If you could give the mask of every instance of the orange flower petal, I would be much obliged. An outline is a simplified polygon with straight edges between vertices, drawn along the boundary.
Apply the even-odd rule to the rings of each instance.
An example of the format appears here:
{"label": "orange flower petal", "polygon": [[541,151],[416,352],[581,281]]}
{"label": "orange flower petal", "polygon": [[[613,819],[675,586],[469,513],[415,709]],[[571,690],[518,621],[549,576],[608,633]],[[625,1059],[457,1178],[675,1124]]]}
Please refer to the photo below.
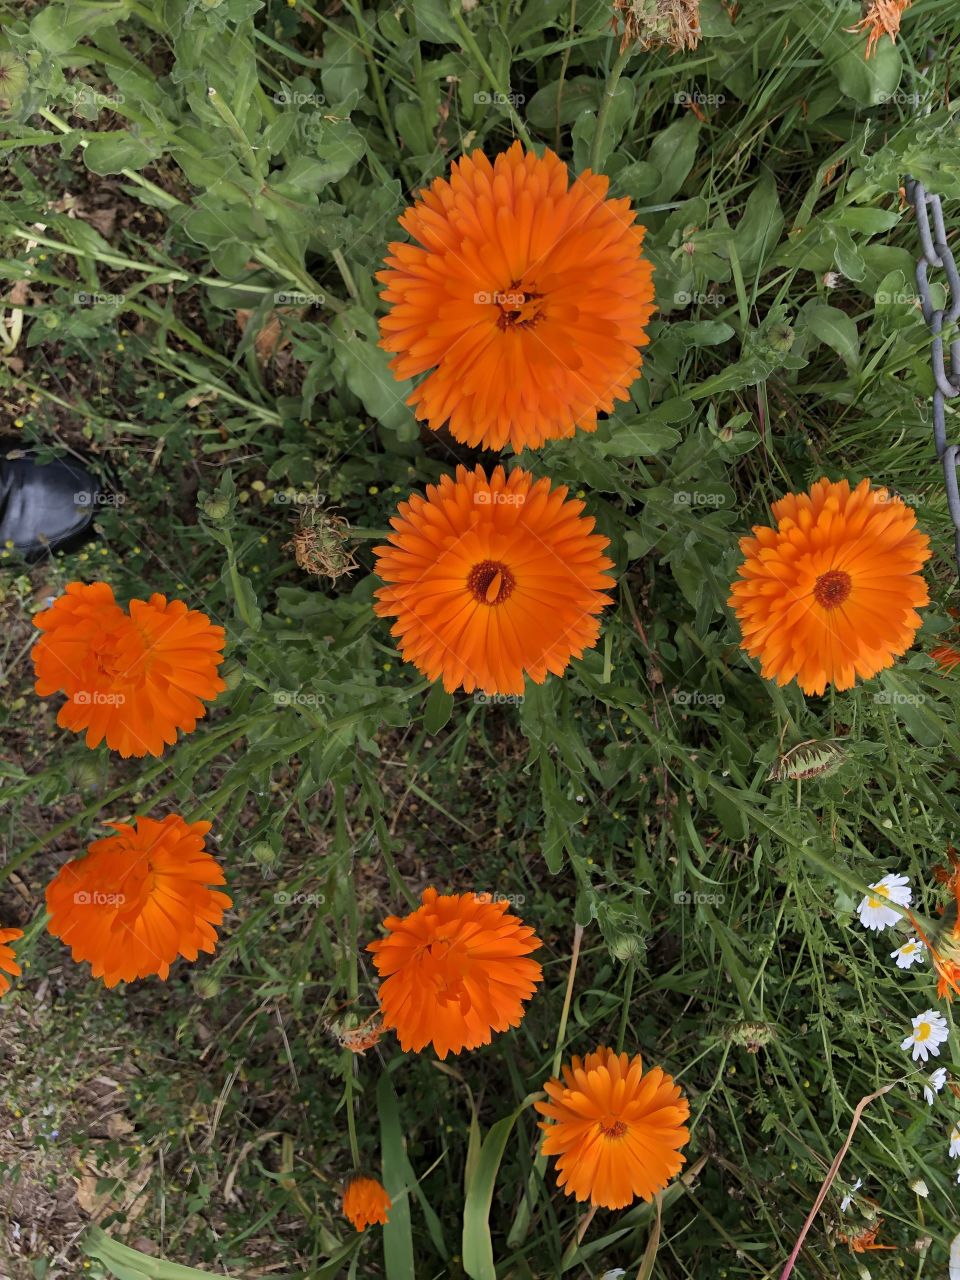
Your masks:
{"label": "orange flower petal", "polygon": [[69,698],[57,714],[60,727],[86,733],[86,745],[92,748],[104,741],[124,757],[162,754],[165,746],[176,742],[178,730],[191,733],[205,713],[204,700],[212,700],[227,687],[217,673],[225,637],[222,627],[212,625],[204,614],[156,593],[148,602],[131,600],[129,615],[117,604],[107,583],[84,584],[72,581],[49,609],[35,616],[35,625],[45,633],[33,648],[37,693],[43,697],[61,691]]}
{"label": "orange flower petal", "polygon": [[405,658],[432,681],[442,677],[445,689],[522,695],[525,675],[541,684],[550,672],[561,676],[572,659],[595,645],[599,634],[598,614],[611,598],[605,593],[616,584],[605,571],[613,565],[603,554],[609,540],[592,532],[594,521],[581,515],[584,503],[566,500],[567,491],[517,468],[507,477],[499,466],[489,480],[481,467],[471,472],[460,466],[455,481],[446,475],[437,486],[428,486],[426,499],[416,493],[400,505],[388,546],[377,547],[375,571],[386,584],[377,594],[376,613],[397,619],[392,631]]}
{"label": "orange flower petal", "polygon": [[449,179],[437,178],[400,217],[401,226],[417,244],[390,243],[385,270],[378,273],[389,312],[380,322],[381,347],[395,355],[390,365],[399,380],[427,373],[407,401],[433,430],[446,425],[459,441],[498,450],[509,441],[515,450],[574,435],[575,429],[596,430],[598,412],[610,412],[639,374],[653,303],[652,266],[640,252],[644,233],[626,199],[607,200],[608,178],[585,171],[570,184],[567,168],[549,148],[540,159],[516,142],[492,162],[479,150],[454,163]]}
{"label": "orange flower petal", "polygon": [[422,906],[405,917],[388,917],[384,924],[389,937],[367,944],[382,980],[378,994],[385,1027],[394,1029],[404,1050],[420,1051],[431,1043],[440,1058],[491,1042],[492,1034],[519,1025],[524,1013],[523,1002],[531,997],[542,976],[541,965],[527,957],[542,945],[531,928],[507,912],[507,902],[479,894],[440,895],[430,887],[422,895]]}
{"label": "orange flower petal", "polygon": [[22,971],[16,961],[13,949],[8,944],[23,937],[23,930],[16,928],[0,929],[0,997],[9,991],[11,985],[9,979],[6,975],[19,976]]}
{"label": "orange flower petal", "polygon": [[783,685],[795,678],[805,693],[822,694],[829,683],[841,691],[877,674],[910,648],[922,620],[916,610],[930,600],[920,568],[930,556],[929,539],[917,529],[915,512],[885,489],[874,489],[866,478],[853,490],[847,481],[819,480],[808,494],[789,494],[772,506],[776,527],[757,526],[739,543],[745,558],[728,601],[741,624],[743,650],[761,660],[762,675]]}
{"label": "orange flower petal", "polygon": [[613,1209],[624,1208],[638,1198],[648,1201],[677,1174],[686,1160],[679,1150],[690,1138],[686,1125],[690,1107],[673,1079],[656,1066],[644,1076],[641,1059],[600,1047],[583,1060],[574,1056],[570,1065],[562,1068],[562,1079],[550,1079],[543,1085],[548,1099],[535,1102],[536,1109],[547,1118],[539,1123],[545,1134],[541,1154],[557,1157],[558,1186],[578,1201]]}
{"label": "orange flower petal", "polygon": [[359,1233],[372,1224],[386,1224],[392,1203],[385,1189],[379,1181],[369,1176],[358,1174],[349,1179],[344,1192],[342,1204],[342,1212]]}
{"label": "orange flower petal", "polygon": [[47,887],[48,931],[71,948],[73,960],[90,962],[93,977],[102,978],[107,987],[155,974],[164,980],[177,956],[196,961],[200,951],[213,953],[217,939],[216,929],[232,902],[228,895],[208,887],[225,882],[223,870],[203,846],[210,824],[206,822],[188,823],[175,814],[158,821],[140,817],[134,826],[113,823],[118,834],[90,843],[86,856],[65,864]]}

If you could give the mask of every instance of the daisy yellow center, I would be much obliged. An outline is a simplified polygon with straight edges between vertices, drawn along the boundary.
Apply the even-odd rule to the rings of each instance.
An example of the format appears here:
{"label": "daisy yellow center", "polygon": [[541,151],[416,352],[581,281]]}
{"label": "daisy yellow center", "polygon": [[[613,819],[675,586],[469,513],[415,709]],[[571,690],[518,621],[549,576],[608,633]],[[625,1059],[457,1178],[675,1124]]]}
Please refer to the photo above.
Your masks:
{"label": "daisy yellow center", "polygon": [[618,1140],[623,1138],[627,1132],[627,1125],[620,1119],[612,1115],[608,1115],[598,1121],[599,1127],[603,1136],[609,1140]]}
{"label": "daisy yellow center", "polygon": [[882,907],[885,901],[889,896],[889,891],[887,887],[882,885],[874,886],[868,904],[870,908],[875,909]]}
{"label": "daisy yellow center", "polygon": [[833,609],[838,607],[846,601],[850,594],[852,587],[852,581],[850,575],[842,570],[832,570],[819,576],[814,585],[813,594],[816,602],[826,609]]}
{"label": "daisy yellow center", "polygon": [[930,1022],[922,1022],[914,1033],[914,1040],[917,1042],[924,1042],[929,1038],[932,1030]]}
{"label": "daisy yellow center", "polygon": [[512,593],[516,585],[516,580],[507,566],[500,562],[485,560],[473,566],[467,578],[467,586],[479,604],[496,605],[503,603]]}
{"label": "daisy yellow center", "polygon": [[517,328],[529,328],[535,326],[543,317],[539,306],[543,295],[515,280],[503,292],[496,292],[491,295],[492,300],[499,310],[497,325],[501,331]]}

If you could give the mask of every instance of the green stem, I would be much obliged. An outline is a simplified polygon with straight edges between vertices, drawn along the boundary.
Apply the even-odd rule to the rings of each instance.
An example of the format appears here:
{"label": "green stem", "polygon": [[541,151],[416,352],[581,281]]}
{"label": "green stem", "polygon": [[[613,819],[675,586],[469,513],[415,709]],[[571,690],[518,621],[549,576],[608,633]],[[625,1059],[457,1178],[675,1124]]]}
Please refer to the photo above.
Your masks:
{"label": "green stem", "polygon": [[[345,789],[343,783],[334,784],[334,805],[335,823],[334,846],[340,868],[346,897],[346,922],[347,930],[346,949],[347,979],[346,983],[348,1000],[351,1007],[356,1005],[359,990],[358,973],[358,921],[355,885],[353,877],[349,875],[349,845],[346,823]],[[346,1110],[349,1140],[354,1169],[361,1167],[354,1106],[354,1074],[356,1067],[356,1056],[347,1048],[342,1053],[344,1080],[344,1102]]]}
{"label": "green stem", "polygon": [[603,154],[603,143],[609,114],[620,78],[633,52],[632,42],[618,57],[608,77],[598,116],[591,152],[590,167],[593,172],[599,172]]}
{"label": "green stem", "polygon": [[353,277],[342,251],[338,249],[332,249],[332,255],[333,259],[352,299],[358,302],[361,300],[359,291]]}
{"label": "green stem", "polygon": [[500,85],[493,71],[480,50],[472,33],[464,20],[459,5],[454,9],[453,18],[460,32],[461,42],[483,71],[489,86],[506,104],[513,126],[521,140],[528,149],[533,149],[533,143],[519,115],[510,99],[509,86],[504,87]]}
{"label": "green stem", "polygon": [[571,0],[569,20],[567,35],[567,43],[563,53],[558,84],[555,117],[555,133],[554,137],[555,149],[559,153],[560,146],[561,124],[561,111],[565,78],[572,51],[572,43],[576,17],[577,0]]}
{"label": "green stem", "polygon": [[[528,1179],[526,1193],[520,1203],[507,1239],[508,1248],[517,1248],[526,1236],[531,1221],[531,1207],[535,1201],[538,1187],[542,1180],[547,1161],[545,1156],[538,1154]],[[573,946],[564,999],[556,1040],[551,1074],[554,1078],[559,1075],[567,1023],[573,995],[575,977],[584,929],[582,925],[575,923]]]}
{"label": "green stem", "polygon": [[628,963],[624,983],[623,1001],[617,1039],[617,1054],[621,1053],[623,1049],[635,974],[635,961],[631,959]]}

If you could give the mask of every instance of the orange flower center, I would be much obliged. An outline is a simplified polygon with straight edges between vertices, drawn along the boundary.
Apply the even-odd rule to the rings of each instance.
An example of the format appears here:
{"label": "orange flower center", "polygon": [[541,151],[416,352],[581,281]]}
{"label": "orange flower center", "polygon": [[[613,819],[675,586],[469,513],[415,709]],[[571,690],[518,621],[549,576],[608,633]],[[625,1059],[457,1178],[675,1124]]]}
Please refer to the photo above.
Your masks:
{"label": "orange flower center", "polygon": [[418,955],[423,979],[433,986],[436,998],[442,1004],[453,1002],[460,1004],[462,1008],[468,1008],[470,1003],[463,984],[463,968],[466,958],[460,945],[449,938],[441,936],[432,940],[421,948]]}
{"label": "orange flower center", "polygon": [[834,609],[843,603],[849,596],[852,589],[852,581],[850,576],[847,572],[840,570],[832,570],[817,577],[813,592],[815,600],[825,609]]}
{"label": "orange flower center", "polygon": [[601,1132],[605,1138],[612,1140],[618,1140],[623,1138],[627,1132],[627,1126],[623,1121],[612,1115],[607,1115],[598,1122]]}
{"label": "orange flower center", "polygon": [[504,602],[512,593],[516,585],[516,580],[506,565],[500,562],[485,560],[475,565],[471,570],[467,579],[468,588],[479,603],[490,605],[496,605]]}
{"label": "orange flower center", "polygon": [[520,281],[513,281],[505,292],[496,292],[492,294],[492,299],[499,309],[499,315],[497,321],[498,328],[502,331],[513,328],[531,328],[543,318],[538,305],[543,295],[523,286]]}
{"label": "orange flower center", "polygon": [[94,655],[99,673],[113,679],[126,676],[125,663],[120,651],[121,647],[119,638],[113,633],[106,636]]}

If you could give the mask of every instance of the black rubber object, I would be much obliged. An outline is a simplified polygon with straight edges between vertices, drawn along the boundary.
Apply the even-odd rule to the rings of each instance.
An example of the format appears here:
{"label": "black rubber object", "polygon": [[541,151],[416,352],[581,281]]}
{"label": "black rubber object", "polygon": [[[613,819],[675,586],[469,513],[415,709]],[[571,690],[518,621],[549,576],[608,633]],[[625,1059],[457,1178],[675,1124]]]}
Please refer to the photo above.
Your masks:
{"label": "black rubber object", "polygon": [[40,465],[22,445],[4,439],[0,444],[0,546],[10,543],[29,560],[35,560],[59,550],[74,550],[93,536],[92,524],[101,492],[99,483],[86,467],[72,458],[62,458]]}

